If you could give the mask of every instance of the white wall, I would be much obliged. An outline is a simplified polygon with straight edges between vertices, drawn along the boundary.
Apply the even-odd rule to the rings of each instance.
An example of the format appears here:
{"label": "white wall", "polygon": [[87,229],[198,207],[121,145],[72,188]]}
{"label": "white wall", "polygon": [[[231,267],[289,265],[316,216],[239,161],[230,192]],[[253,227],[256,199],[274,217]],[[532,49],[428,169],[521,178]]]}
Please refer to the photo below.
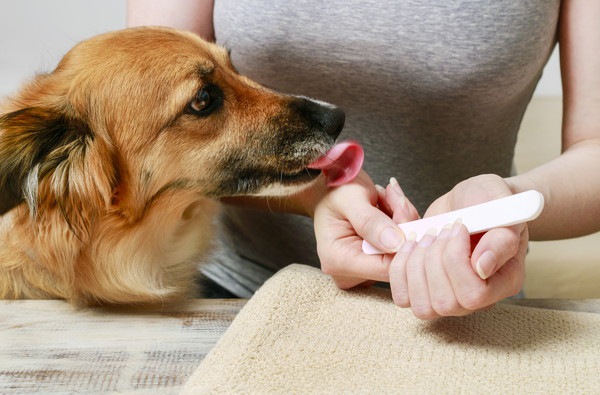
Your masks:
{"label": "white wall", "polygon": [[63,55],[75,44],[84,39],[103,32],[125,27],[125,0],[4,0],[1,3],[0,24],[0,97],[12,93],[26,80],[38,72],[51,71]]}
{"label": "white wall", "polygon": [[[64,53],[77,42],[96,34],[125,27],[125,0],[3,0],[0,16],[0,97],[14,92],[22,82],[36,73],[52,70]],[[557,56],[554,54],[544,73],[535,95],[546,96],[561,96],[560,75]]]}
{"label": "white wall", "polygon": [[547,64],[544,70],[542,78],[539,83],[536,90],[535,95],[544,97],[551,96],[551,97],[562,96],[562,88],[560,72],[559,54],[558,47],[556,47]]}

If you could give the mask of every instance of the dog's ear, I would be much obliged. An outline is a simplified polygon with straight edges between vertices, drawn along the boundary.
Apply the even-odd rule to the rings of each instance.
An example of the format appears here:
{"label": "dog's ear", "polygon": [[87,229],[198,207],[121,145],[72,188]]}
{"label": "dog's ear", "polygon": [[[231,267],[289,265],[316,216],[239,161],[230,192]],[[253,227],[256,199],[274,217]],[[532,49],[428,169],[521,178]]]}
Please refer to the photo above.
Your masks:
{"label": "dog's ear", "polygon": [[26,199],[32,211],[37,211],[37,206],[57,205],[71,225],[74,215],[76,223],[84,213],[100,205],[109,204],[116,177],[110,154],[105,144],[102,148],[89,127],[84,123],[68,117],[59,112],[37,107],[30,107],[0,116],[0,216]]}
{"label": "dog's ear", "polygon": [[64,121],[52,113],[38,108],[27,108],[3,115],[0,119],[0,216],[23,201],[25,181],[30,173],[39,162],[66,139]]}

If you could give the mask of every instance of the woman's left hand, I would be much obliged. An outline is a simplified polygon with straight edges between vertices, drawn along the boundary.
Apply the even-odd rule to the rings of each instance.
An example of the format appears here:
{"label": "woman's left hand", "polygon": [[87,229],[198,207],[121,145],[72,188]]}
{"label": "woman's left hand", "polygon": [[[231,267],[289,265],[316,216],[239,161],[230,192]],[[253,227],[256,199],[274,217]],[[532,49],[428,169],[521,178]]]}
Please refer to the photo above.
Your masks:
{"label": "woman's left hand", "polygon": [[[442,316],[459,316],[490,307],[500,300],[518,293],[522,288],[525,276],[524,262],[529,238],[527,225],[523,224],[492,229],[484,234],[470,237],[465,226],[459,223],[449,224],[436,236],[430,234],[425,236],[417,243],[413,240],[407,240],[393,258],[389,270],[389,277],[394,301],[398,306],[411,308],[415,316],[422,319],[432,319]],[[445,195],[437,199],[428,209],[425,217],[443,213],[513,194],[503,178],[492,175],[483,175],[461,182]]]}

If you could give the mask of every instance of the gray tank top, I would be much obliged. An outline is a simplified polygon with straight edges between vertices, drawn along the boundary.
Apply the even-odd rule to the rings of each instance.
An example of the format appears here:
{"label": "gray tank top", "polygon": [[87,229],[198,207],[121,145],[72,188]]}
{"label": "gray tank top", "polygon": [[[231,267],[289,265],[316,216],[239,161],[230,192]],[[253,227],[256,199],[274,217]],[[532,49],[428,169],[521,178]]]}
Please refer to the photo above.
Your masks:
{"label": "gray tank top", "polygon": [[[290,1],[216,0],[214,11],[214,23],[217,42],[231,50],[233,63],[241,73],[269,87],[288,93],[310,96],[336,104],[346,112],[346,124],[341,139],[357,139],[365,148],[365,169],[375,182],[385,186],[392,175],[397,178],[406,194],[422,214],[431,202],[468,177],[486,173],[510,176],[517,134],[522,117],[556,41],[559,0],[379,0],[375,1],[341,0],[300,0]],[[302,263],[319,266],[311,220],[304,217],[226,206],[219,221],[220,232],[217,250],[202,269],[205,275],[241,297],[249,297],[274,272],[291,263]]]}

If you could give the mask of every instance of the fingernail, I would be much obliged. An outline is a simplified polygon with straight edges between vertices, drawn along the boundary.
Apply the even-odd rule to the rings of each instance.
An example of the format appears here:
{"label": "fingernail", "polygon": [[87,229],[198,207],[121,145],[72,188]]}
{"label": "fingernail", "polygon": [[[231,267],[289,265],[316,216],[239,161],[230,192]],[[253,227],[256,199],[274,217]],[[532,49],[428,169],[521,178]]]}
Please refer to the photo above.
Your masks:
{"label": "fingernail", "polygon": [[[403,252],[409,252],[413,250],[416,244],[415,239],[411,239],[409,238],[403,243],[400,251]],[[416,235],[415,233],[415,237],[416,239]]]}
{"label": "fingernail", "polygon": [[447,224],[443,226],[438,236],[437,235],[438,239],[444,239],[448,237],[450,235],[452,227],[452,224]]}
{"label": "fingernail", "polygon": [[450,237],[455,237],[460,231],[462,223],[462,219],[460,218],[459,218],[453,223],[450,235]]}
{"label": "fingernail", "polygon": [[404,236],[402,232],[397,228],[392,227],[388,227],[381,233],[380,238],[380,242],[385,248],[391,252],[397,252],[404,240]]}
{"label": "fingernail", "polygon": [[418,244],[420,247],[425,248],[430,246],[434,241],[437,234],[437,230],[434,228],[430,228],[421,239]]}
{"label": "fingernail", "polygon": [[385,194],[385,188],[378,184],[375,184],[375,187],[377,191],[381,194]]}
{"label": "fingernail", "polygon": [[390,183],[395,191],[404,196],[403,190],[401,188],[396,178],[395,177],[391,177],[390,179]]}
{"label": "fingernail", "polygon": [[493,272],[496,266],[497,260],[495,255],[493,251],[488,250],[481,255],[477,261],[476,266],[476,270],[481,279],[487,279]]}
{"label": "fingernail", "polygon": [[430,230],[429,228],[425,234],[427,235],[430,235],[435,237],[438,233],[437,229],[435,228],[430,228]]}
{"label": "fingernail", "polygon": [[404,195],[400,197],[399,203],[403,210],[405,210],[407,205],[407,200],[405,196]]}

